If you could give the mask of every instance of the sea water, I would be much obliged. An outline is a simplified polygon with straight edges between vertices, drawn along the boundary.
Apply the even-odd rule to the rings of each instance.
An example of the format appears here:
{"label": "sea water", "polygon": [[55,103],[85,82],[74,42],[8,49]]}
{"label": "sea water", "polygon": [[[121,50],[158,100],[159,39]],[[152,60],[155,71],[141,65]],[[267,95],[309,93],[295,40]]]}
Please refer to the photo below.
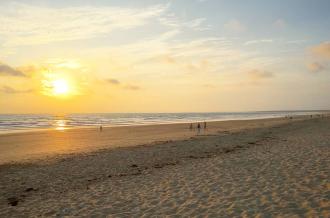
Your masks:
{"label": "sea water", "polygon": [[78,127],[107,126],[147,125],[154,124],[182,123],[191,122],[213,121],[234,120],[260,119],[265,118],[273,118],[289,116],[306,115],[325,113],[325,111],[262,111],[260,112],[224,112],[202,113],[97,113],[75,114],[60,115],[42,114],[0,114],[0,133],[35,130],[42,129],[57,129],[61,130],[65,129]]}

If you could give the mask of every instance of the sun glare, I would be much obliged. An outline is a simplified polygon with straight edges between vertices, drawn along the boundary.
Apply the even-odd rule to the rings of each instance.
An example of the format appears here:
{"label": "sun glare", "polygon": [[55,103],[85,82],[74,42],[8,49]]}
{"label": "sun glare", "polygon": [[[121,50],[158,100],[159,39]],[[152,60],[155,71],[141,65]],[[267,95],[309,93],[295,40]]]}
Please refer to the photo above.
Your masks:
{"label": "sun glare", "polygon": [[52,91],[53,95],[57,96],[60,95],[67,95],[69,92],[69,85],[67,80],[63,79],[58,79],[53,81],[52,82]]}
{"label": "sun glare", "polygon": [[62,98],[68,98],[74,96],[78,94],[76,82],[70,76],[61,74],[57,74],[47,73],[48,74],[44,74],[45,78],[46,79],[41,80],[42,86],[42,93],[47,96]]}

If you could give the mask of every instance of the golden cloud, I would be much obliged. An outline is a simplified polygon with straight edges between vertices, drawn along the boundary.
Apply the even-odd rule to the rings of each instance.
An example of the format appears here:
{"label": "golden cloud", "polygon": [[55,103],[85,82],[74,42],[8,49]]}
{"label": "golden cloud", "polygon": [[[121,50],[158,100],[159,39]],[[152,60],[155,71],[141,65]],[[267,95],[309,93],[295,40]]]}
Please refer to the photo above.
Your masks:
{"label": "golden cloud", "polygon": [[311,51],[313,54],[323,58],[330,59],[330,42],[324,42],[320,44],[311,48]]}

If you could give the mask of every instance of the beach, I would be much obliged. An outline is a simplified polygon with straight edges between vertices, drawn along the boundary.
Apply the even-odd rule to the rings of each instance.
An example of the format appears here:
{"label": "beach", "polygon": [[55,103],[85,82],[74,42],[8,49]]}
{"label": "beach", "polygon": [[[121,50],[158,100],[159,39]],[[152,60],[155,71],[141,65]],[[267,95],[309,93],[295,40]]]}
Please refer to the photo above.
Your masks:
{"label": "beach", "polygon": [[89,217],[209,217],[330,217],[330,203],[330,116],[297,116],[292,119],[284,118],[231,121],[207,122],[207,129],[198,135],[196,129],[191,131],[188,124],[172,124],[114,127],[105,128],[101,131],[97,128],[86,128],[63,130],[51,130],[4,134],[0,136],[0,217],[70,217],[74,216]]}
{"label": "beach", "polygon": [[[94,151],[101,149],[112,149],[118,147],[125,147],[151,144],[177,140],[188,139],[197,135],[197,127],[195,122],[193,131],[189,130],[190,123],[175,123],[173,124],[163,124],[113,127],[104,127],[101,132],[98,126],[89,128],[55,129],[34,131],[20,132],[16,133],[0,134],[0,163],[7,163],[13,161],[32,161],[39,158],[45,159],[45,156],[52,158],[62,154],[65,155],[69,154],[84,153]],[[250,128],[261,127],[283,123],[290,121],[284,118],[274,118],[270,119],[239,120],[212,122],[207,122],[207,131],[201,130],[201,135],[209,135],[216,134],[227,131],[237,131]],[[294,119],[302,119],[308,116],[298,116]]]}

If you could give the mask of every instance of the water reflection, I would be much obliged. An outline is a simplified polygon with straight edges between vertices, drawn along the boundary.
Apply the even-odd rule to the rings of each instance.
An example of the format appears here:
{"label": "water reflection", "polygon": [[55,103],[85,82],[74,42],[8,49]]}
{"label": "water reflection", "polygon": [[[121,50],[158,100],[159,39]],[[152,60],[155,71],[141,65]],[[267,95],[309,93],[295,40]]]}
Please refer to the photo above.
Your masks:
{"label": "water reflection", "polygon": [[65,120],[60,119],[62,120],[56,120],[55,127],[56,130],[58,130],[62,131],[66,129],[67,129],[67,121]]}

